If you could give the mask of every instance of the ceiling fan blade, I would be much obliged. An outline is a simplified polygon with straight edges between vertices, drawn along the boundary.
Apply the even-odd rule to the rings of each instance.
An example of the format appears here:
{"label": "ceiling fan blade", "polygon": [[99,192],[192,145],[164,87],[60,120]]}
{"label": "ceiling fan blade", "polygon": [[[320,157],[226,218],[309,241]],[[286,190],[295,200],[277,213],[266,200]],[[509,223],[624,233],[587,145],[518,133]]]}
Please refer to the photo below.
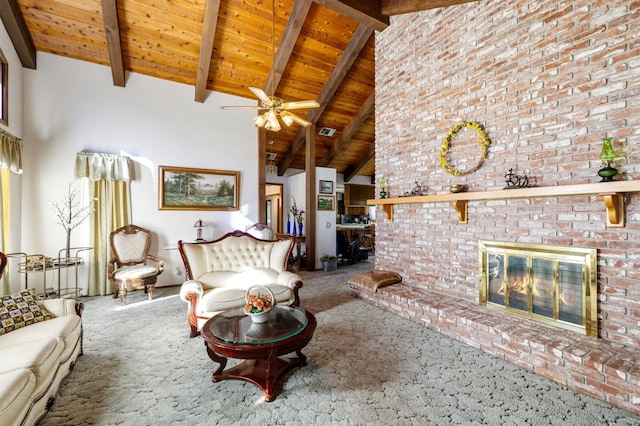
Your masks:
{"label": "ceiling fan blade", "polygon": [[265,104],[270,105],[272,104],[272,101],[270,97],[261,89],[253,87],[249,87],[249,88],[254,94],[257,98]]}
{"label": "ceiling fan blade", "polygon": [[295,122],[304,127],[308,127],[311,126],[312,123],[306,120],[295,114],[291,113],[287,113],[288,116],[292,118]]}
{"label": "ceiling fan blade", "polygon": [[316,108],[320,106],[320,105],[317,101],[313,100],[305,100],[307,101],[286,102],[279,106],[280,109],[301,109]]}
{"label": "ceiling fan blade", "polygon": [[220,108],[224,110],[233,110],[252,109],[256,110],[265,109],[261,106],[221,106]]}

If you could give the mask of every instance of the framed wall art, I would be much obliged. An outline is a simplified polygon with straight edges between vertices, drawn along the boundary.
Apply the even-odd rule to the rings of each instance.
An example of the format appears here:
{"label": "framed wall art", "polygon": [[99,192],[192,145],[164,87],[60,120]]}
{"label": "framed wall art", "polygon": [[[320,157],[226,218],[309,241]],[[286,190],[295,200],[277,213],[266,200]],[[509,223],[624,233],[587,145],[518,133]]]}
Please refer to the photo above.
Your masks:
{"label": "framed wall art", "polygon": [[335,209],[334,204],[335,197],[333,195],[329,196],[325,195],[318,195],[317,200],[317,210],[333,211]]}
{"label": "framed wall art", "polygon": [[320,194],[333,194],[333,181],[325,180],[320,180],[319,183],[319,190]]}
{"label": "framed wall art", "polygon": [[239,210],[240,172],[204,169],[163,166],[159,166],[158,176],[159,180],[159,210]]}

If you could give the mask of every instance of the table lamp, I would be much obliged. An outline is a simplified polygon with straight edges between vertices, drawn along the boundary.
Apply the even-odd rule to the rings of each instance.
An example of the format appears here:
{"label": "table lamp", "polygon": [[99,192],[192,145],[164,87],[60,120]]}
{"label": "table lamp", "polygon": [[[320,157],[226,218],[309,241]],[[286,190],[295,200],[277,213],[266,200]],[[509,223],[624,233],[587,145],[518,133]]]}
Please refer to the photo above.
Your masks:
{"label": "table lamp", "polygon": [[195,222],[194,227],[195,228],[197,229],[197,236],[196,241],[204,241],[203,237],[202,236],[202,230],[205,226],[206,228],[206,223],[200,219]]}

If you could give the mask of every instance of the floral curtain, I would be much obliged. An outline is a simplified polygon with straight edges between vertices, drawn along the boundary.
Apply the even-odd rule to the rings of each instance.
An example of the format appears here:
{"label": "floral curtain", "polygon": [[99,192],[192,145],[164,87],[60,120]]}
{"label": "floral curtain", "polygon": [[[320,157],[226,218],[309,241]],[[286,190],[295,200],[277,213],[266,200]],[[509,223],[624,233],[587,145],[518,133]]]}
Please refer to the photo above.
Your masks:
{"label": "floral curtain", "polygon": [[90,178],[89,190],[91,198],[97,199],[95,211],[91,218],[91,244],[94,249],[89,268],[89,281],[88,296],[112,294],[113,290],[107,277],[108,262],[111,257],[111,251],[109,239],[112,231],[131,222],[131,198],[130,191],[131,171],[129,157],[108,154],[80,152],[76,156],[75,169],[75,178]]}
{"label": "floral curtain", "polygon": [[[0,208],[2,212],[2,220],[0,220],[0,251],[5,252],[8,246],[8,242],[10,226],[10,178],[9,171],[20,175],[22,172],[22,140],[5,131],[0,128]],[[10,294],[10,287],[8,277],[9,274],[5,273],[0,281],[0,294]]]}

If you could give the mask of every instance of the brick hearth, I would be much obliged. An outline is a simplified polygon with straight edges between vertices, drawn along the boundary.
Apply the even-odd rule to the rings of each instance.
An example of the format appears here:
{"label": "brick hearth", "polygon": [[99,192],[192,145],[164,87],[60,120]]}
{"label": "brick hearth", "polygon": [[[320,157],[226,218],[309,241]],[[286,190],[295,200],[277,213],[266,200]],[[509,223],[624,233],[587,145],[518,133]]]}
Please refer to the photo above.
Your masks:
{"label": "brick hearth", "polygon": [[558,329],[501,312],[487,309],[463,300],[450,297],[431,291],[402,284],[396,284],[378,290],[376,294],[351,286],[352,292],[361,298],[383,309],[397,314],[426,327],[553,380],[575,390],[582,392],[621,408],[640,414],[640,353],[625,345],[588,337],[572,332]]}

